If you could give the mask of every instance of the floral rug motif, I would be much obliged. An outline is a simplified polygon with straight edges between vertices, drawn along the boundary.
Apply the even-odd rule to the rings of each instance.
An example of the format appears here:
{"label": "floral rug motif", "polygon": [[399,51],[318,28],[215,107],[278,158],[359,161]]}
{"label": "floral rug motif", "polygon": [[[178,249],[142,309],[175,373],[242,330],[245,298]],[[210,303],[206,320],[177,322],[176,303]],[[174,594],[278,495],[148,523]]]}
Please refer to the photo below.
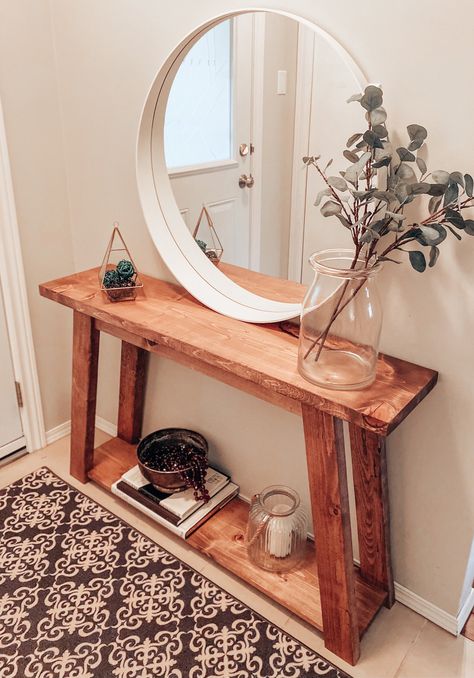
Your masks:
{"label": "floral rug motif", "polygon": [[111,513],[67,484],[46,468],[42,468],[0,491],[0,678],[307,678],[319,676],[326,678],[349,678],[346,674],[266,620]]}

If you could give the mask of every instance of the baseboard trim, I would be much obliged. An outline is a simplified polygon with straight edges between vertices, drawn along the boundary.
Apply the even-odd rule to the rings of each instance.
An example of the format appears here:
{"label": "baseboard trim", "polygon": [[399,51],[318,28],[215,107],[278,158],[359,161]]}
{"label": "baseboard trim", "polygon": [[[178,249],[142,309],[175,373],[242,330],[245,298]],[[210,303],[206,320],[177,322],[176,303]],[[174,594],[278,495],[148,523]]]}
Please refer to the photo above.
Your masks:
{"label": "baseboard trim", "polygon": [[[48,445],[71,434],[71,422],[69,420],[51,429],[46,432],[46,442]],[[96,418],[96,427],[106,433],[112,436],[117,436],[117,426],[106,420],[98,416]]]}
{"label": "baseboard trim", "polygon": [[70,435],[71,429],[71,424],[70,420],[69,420],[47,431],[46,432],[46,444],[49,445],[62,438]]}
{"label": "baseboard trim", "polygon": [[[474,588],[471,592],[457,616],[450,614],[406,588],[395,581],[395,599],[402,604],[411,609],[430,621],[456,636],[460,634],[474,606]],[[72,422],[68,421],[46,432],[46,436],[47,444],[50,444],[70,434]],[[96,427],[106,433],[112,436],[117,436],[117,426],[97,415],[96,420]],[[246,497],[241,497],[248,501]]]}
{"label": "baseboard trim", "polygon": [[96,416],[96,427],[102,431],[112,436],[117,436],[117,425],[113,424],[110,422],[102,418],[103,417]]}

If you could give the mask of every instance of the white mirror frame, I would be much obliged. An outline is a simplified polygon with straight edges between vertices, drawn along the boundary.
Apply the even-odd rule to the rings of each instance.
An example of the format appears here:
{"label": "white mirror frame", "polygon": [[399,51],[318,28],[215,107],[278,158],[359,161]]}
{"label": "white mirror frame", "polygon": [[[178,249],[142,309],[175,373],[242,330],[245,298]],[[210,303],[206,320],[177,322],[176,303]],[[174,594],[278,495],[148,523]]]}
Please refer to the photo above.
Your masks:
{"label": "white mirror frame", "polygon": [[[169,92],[176,73],[190,48],[204,33],[217,24],[232,17],[252,12],[266,12],[271,10],[261,8],[251,8],[244,10],[225,13],[210,20],[185,37],[167,58],[160,69],[148,93],[140,121],[137,144],[137,181],[142,208],[151,237],[164,262],[174,276],[187,291],[206,306],[224,315],[243,321],[257,323],[272,323],[290,319],[300,315],[301,304],[279,302],[256,295],[235,283],[207,258],[197,246],[180,213],[173,194],[165,160],[163,134],[153,138],[154,125],[164,131],[164,121]],[[351,56],[332,36],[312,22],[287,12],[276,10],[272,11],[304,24],[326,39],[339,54],[363,89],[367,81],[362,72]]]}

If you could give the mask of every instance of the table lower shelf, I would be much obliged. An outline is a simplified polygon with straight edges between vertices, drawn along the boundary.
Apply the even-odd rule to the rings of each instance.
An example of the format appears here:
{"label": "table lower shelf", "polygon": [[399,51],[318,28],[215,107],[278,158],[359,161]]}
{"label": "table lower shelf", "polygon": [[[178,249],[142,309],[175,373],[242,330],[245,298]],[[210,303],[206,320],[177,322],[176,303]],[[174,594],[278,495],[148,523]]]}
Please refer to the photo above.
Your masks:
{"label": "table lower shelf", "polygon": [[[298,568],[288,573],[280,574],[267,572],[252,564],[248,558],[244,538],[248,513],[248,505],[240,499],[234,499],[210,519],[188,538],[187,543],[289,610],[323,632],[323,625],[315,547],[308,539],[305,562]],[[89,478],[108,490],[120,478],[123,473],[136,464],[136,447],[118,438],[113,438],[97,448],[94,453],[94,464],[89,473]],[[355,566],[356,582],[356,600],[360,635],[363,634],[386,599],[386,592],[365,582],[360,576],[358,568]]]}

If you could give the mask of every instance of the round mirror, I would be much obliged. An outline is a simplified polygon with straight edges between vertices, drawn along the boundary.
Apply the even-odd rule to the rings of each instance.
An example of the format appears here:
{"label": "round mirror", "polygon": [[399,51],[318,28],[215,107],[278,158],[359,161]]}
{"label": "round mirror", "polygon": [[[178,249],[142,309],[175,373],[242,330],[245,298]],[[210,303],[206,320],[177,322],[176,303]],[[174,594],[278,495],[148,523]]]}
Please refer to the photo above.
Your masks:
{"label": "round mirror", "polygon": [[[301,161],[304,155],[320,154],[328,159],[342,147],[353,130],[357,112],[345,103],[348,97],[365,86],[365,79],[347,52],[325,32],[315,26],[282,13],[251,11],[221,17],[196,30],[171,54],[160,71],[148,95],[140,126],[137,157],[138,186],[147,224],[155,244],[171,272],[193,296],[220,313],[246,321],[266,323],[289,319],[299,314],[303,292],[300,283],[307,283],[310,269],[306,262],[313,250],[328,244],[318,237],[319,211],[314,208],[314,197],[322,187]],[[331,174],[346,167],[335,162]]]}

